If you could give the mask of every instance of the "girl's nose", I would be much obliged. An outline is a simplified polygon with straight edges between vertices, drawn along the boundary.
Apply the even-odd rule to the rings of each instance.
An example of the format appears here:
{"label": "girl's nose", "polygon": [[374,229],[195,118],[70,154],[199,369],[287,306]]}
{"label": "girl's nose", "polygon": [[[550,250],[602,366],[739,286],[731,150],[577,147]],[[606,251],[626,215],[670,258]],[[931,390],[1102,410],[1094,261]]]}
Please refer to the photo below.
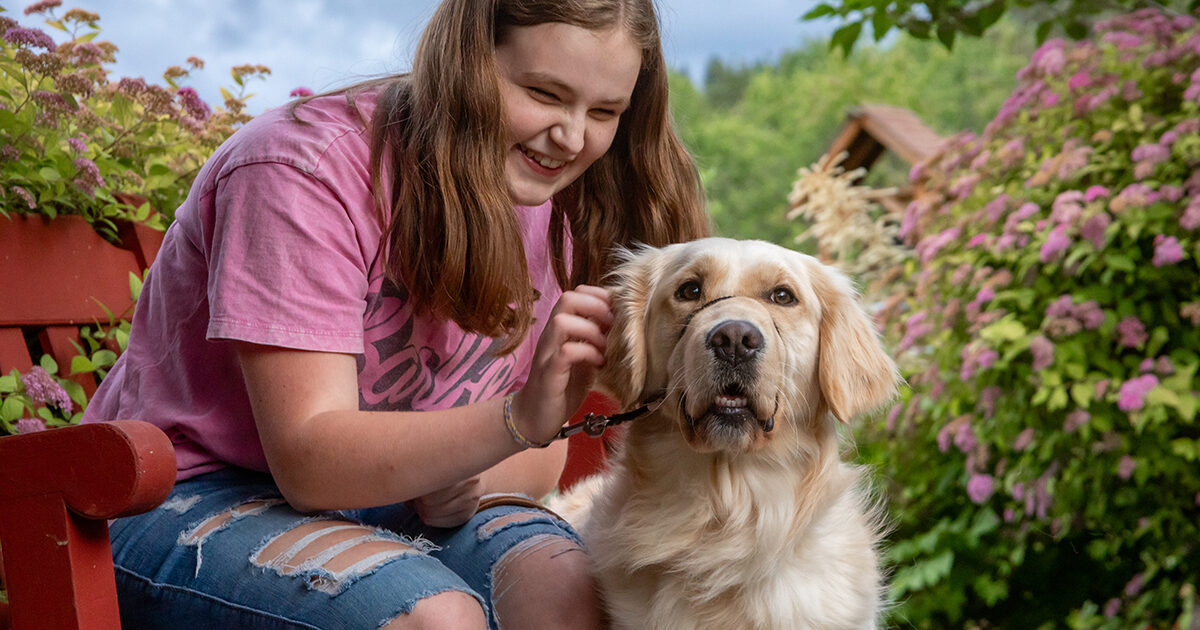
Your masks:
{"label": "girl's nose", "polygon": [[571,112],[566,112],[562,118],[550,128],[550,139],[565,151],[573,156],[583,150],[586,126],[585,117]]}

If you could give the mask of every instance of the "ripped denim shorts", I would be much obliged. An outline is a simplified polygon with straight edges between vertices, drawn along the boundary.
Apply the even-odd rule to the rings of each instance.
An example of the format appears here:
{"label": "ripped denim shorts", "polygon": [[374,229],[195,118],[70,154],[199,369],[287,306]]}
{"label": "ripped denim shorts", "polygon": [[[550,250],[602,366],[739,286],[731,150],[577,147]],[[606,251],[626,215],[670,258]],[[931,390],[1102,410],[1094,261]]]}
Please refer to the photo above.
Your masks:
{"label": "ripped denim shorts", "polygon": [[448,591],[462,591],[475,597],[488,612],[489,628],[497,628],[492,605],[492,572],[505,556],[556,537],[580,543],[577,533],[551,513],[512,504],[483,509],[459,529],[426,527],[406,504],[367,509],[303,514],[289,508],[269,475],[230,468],[181,481],[162,505],[149,513],[117,520],[110,527],[122,625],[127,628],[263,628],[374,629],[409,611],[420,599]]}

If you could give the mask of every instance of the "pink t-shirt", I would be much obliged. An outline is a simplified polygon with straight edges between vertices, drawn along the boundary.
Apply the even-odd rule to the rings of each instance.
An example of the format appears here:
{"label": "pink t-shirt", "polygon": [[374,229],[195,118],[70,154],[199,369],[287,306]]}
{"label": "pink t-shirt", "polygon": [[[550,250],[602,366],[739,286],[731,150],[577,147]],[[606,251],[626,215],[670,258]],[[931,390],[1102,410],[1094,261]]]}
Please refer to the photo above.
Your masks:
{"label": "pink t-shirt", "polygon": [[[499,358],[492,354],[499,341],[465,332],[451,322],[415,315],[403,288],[384,282],[378,221],[371,192],[369,138],[364,125],[340,95],[315,99],[297,110],[301,124],[283,107],[267,112],[237,131],[205,164],[169,230],[138,302],[128,348],[104,380],[85,413],[84,422],[131,418],[149,421],[165,430],[176,448],[179,480],[230,465],[265,471],[267,467],[232,340],[298,349],[356,354],[361,410],[434,410],[485,400],[519,388],[526,379],[536,339],[560,293],[546,248],[551,204],[516,208],[533,284],[539,294],[531,336],[513,353]],[[367,93],[356,100],[363,117],[371,117],[375,94]]]}

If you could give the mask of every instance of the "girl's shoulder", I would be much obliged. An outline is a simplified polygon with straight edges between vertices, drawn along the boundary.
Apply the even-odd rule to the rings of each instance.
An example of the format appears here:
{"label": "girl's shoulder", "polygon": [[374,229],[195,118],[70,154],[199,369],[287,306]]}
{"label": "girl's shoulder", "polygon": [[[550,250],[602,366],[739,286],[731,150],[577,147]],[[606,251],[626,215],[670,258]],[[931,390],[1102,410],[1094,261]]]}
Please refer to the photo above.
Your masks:
{"label": "girl's shoulder", "polygon": [[218,158],[222,152],[227,154],[225,161],[230,168],[251,162],[280,161],[310,172],[317,171],[329,151],[336,147],[341,153],[355,152],[370,156],[369,122],[375,108],[377,90],[350,95],[338,93],[319,96],[298,104],[287,104],[264,112],[239,129],[213,157]]}

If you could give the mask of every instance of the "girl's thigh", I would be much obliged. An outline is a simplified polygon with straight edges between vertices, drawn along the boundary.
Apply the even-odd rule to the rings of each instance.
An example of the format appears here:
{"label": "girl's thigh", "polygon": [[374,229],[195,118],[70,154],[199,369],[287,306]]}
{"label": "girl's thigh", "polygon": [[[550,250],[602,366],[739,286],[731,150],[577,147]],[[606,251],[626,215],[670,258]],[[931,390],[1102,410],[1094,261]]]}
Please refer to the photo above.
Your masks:
{"label": "girl's thigh", "polygon": [[482,606],[486,600],[433,554],[433,542],[376,525],[366,525],[348,513],[299,514],[287,505],[268,476],[239,470],[224,470],[179,483],[166,502],[148,514],[116,520],[111,529],[121,614],[124,627],[149,628],[222,627],[231,628],[376,628],[411,609],[421,599],[451,590],[471,594]]}

